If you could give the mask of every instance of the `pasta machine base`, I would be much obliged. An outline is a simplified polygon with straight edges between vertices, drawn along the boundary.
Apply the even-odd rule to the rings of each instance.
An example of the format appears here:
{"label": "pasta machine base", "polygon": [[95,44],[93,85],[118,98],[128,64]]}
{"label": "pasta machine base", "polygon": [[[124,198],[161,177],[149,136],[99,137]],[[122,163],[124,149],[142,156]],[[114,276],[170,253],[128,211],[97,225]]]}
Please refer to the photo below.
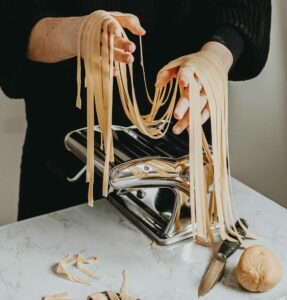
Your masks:
{"label": "pasta machine base", "polygon": [[[190,215],[190,208],[188,196],[189,188],[186,183],[189,177],[188,159],[188,135],[184,132],[180,138],[169,131],[162,139],[151,139],[139,132],[134,126],[128,127],[117,126],[113,125],[113,134],[115,161],[111,165],[108,198],[113,205],[152,240],[161,245],[168,245],[183,241],[191,238],[193,233]],[[68,133],[65,139],[65,147],[85,163],[86,161],[86,148],[87,138],[86,129],[84,128]],[[101,148],[99,127],[95,126],[95,172],[102,176],[105,156]],[[85,167],[73,178],[67,180],[75,182],[85,171]]]}

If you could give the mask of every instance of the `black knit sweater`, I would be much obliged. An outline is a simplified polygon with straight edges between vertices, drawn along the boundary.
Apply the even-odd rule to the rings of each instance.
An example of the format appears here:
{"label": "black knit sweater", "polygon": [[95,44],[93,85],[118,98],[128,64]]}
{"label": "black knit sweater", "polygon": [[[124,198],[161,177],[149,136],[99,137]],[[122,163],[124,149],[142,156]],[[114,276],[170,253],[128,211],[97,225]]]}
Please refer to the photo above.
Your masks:
{"label": "black knit sweater", "polygon": [[15,80],[22,81],[21,75],[27,76],[23,72],[28,37],[32,27],[39,19],[48,16],[70,16],[87,14],[97,9],[115,10],[134,13],[140,18],[148,33],[145,39],[146,48],[152,51],[146,51],[147,55],[152,54],[149,61],[152,66],[161,66],[166,63],[168,59],[172,59],[184,53],[190,53],[199,49],[203,43],[209,40],[219,41],[227,46],[233,53],[236,60],[240,54],[242,47],[242,38],[244,41],[245,49],[237,64],[230,73],[230,80],[245,80],[256,76],[262,69],[265,64],[268,54],[271,12],[271,0],[190,0],[168,1],[144,0],[71,0],[67,1],[51,0],[0,0],[0,30],[1,36],[0,59],[0,85],[5,92],[12,97],[21,97],[25,96],[21,90],[17,91],[19,82],[15,85]]}
{"label": "black knit sweater", "polygon": [[[75,108],[76,88],[76,58],[53,64],[34,63],[26,59],[27,42],[32,28],[42,17],[75,16],[88,14],[95,10],[100,9],[133,13],[138,16],[147,33],[143,40],[146,69],[149,80],[149,86],[153,87],[157,71],[172,59],[198,51],[206,41],[219,41],[228,47],[237,61],[230,73],[230,80],[244,80],[257,76],[266,63],[269,47],[271,8],[271,0],[183,0],[171,1],[149,0],[9,0],[0,0],[0,34],[1,38],[0,55],[0,86],[9,97],[25,99],[28,127],[22,163],[21,192],[20,197],[20,213],[26,210],[21,205],[28,199],[33,202],[33,206],[37,208],[39,192],[44,198],[47,191],[47,199],[42,199],[42,205],[47,201],[51,206],[41,209],[37,209],[33,215],[64,207],[65,203],[52,205],[52,201],[62,201],[65,196],[71,200],[76,193],[71,187],[67,187],[52,178],[51,171],[58,178],[68,176],[77,169],[73,168],[75,160],[64,148],[63,141],[65,135],[68,131],[85,126],[85,110],[81,111]],[[135,68],[137,96],[143,110],[147,110],[139,63],[135,63]],[[119,102],[114,107],[114,123],[128,124]],[[58,197],[48,194],[56,188]],[[26,217],[25,212],[20,218]],[[137,39],[131,37],[137,44]],[[137,55],[135,62],[139,62]]]}

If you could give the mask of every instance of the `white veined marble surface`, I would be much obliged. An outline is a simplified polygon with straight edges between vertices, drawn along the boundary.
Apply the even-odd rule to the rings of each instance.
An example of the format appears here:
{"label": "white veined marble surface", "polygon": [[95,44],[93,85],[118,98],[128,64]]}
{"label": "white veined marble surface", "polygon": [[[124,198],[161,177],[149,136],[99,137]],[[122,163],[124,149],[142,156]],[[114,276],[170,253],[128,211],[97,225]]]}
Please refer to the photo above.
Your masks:
{"label": "white veined marble surface", "polygon": [[[85,300],[89,294],[109,289],[119,290],[122,281],[121,272],[125,269],[129,275],[129,288],[131,293],[144,300],[192,300],[197,299],[198,286],[210,259],[212,250],[198,245],[191,241],[171,247],[158,247],[152,249],[150,240],[124,217],[106,200],[101,200],[96,202],[94,209],[83,205],[6,226],[0,228],[0,300],[39,300],[43,295],[69,292],[72,300]],[[249,299],[264,300],[287,300],[287,210],[233,179],[233,190],[236,204],[240,216],[245,218],[253,232],[260,236],[260,240],[246,242],[251,245],[260,244],[267,246],[279,256],[285,271],[283,279],[278,286],[266,293],[248,293],[241,289],[237,283],[234,271],[240,255],[242,251],[237,251],[230,259],[224,277],[203,299],[210,300],[245,300]],[[94,269],[97,275],[109,275],[113,277],[103,281],[94,281],[91,286],[87,286],[65,280],[55,275],[52,271],[53,264],[59,261],[68,254],[73,254],[83,251],[86,256],[96,255],[101,259]]]}

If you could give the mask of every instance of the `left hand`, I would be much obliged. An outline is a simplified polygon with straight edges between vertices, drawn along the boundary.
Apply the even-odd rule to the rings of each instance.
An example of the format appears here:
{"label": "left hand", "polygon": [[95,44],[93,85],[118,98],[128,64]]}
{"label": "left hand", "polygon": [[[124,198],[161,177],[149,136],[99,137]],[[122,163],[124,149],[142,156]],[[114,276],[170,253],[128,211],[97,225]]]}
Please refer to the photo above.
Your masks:
{"label": "left hand", "polygon": [[[189,80],[194,74],[190,66],[183,64],[178,68],[174,68],[160,72],[158,75],[157,80],[155,85],[159,88],[165,85],[174,77],[179,76],[179,82],[180,86],[184,89],[184,91],[177,103],[174,112],[174,116],[177,121],[173,128],[174,134],[181,134],[184,130],[188,128],[189,124],[189,113],[188,84]],[[218,57],[223,63],[228,73],[233,61],[233,56],[229,49],[222,44],[217,42],[209,42],[203,46],[202,50],[206,51],[210,51]],[[205,92],[203,86],[200,91],[201,99],[201,119],[203,124],[210,118],[209,109]]]}

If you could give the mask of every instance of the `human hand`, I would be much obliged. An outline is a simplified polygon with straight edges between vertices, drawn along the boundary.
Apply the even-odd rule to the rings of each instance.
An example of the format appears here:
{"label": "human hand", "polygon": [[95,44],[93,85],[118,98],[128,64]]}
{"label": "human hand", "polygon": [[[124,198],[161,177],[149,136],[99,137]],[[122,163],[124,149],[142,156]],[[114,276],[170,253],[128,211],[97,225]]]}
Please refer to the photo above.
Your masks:
{"label": "human hand", "polygon": [[[33,28],[30,35],[27,51],[27,58],[34,61],[46,63],[53,63],[65,60],[73,57],[77,55],[77,40],[79,31],[82,24],[88,16],[81,16],[79,17],[47,18],[40,19]],[[126,38],[122,37],[121,34],[120,26],[116,26],[113,22],[108,27],[108,31],[109,33],[113,32],[115,34],[114,45],[114,59],[119,62],[130,64],[135,60],[132,54],[136,48],[135,44]],[[110,12],[111,16],[123,27],[126,28],[135,35],[144,35],[145,31],[142,27],[139,20],[135,15],[117,12]]]}
{"label": "human hand", "polygon": [[[174,112],[174,116],[177,121],[173,128],[174,134],[179,134],[189,127],[189,79],[193,76],[197,79],[200,90],[201,112],[201,116],[202,124],[206,122],[210,117],[208,104],[206,95],[204,89],[188,63],[188,62],[182,64],[179,68],[172,68],[168,70],[161,71],[158,75],[157,80],[155,85],[159,88],[165,85],[174,77],[178,76],[179,84],[183,90],[183,92],[175,107]],[[233,59],[231,52],[223,44],[216,42],[209,42],[203,46],[201,50],[205,51],[209,51],[216,55],[220,59],[223,64],[225,68],[227,73],[232,65]]]}

